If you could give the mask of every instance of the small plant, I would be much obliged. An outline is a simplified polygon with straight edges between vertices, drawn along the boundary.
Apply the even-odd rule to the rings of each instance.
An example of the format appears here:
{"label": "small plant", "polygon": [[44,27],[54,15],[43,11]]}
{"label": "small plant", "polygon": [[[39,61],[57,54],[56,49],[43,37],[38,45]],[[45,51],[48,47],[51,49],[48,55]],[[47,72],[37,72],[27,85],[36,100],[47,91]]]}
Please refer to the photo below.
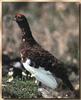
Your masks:
{"label": "small plant", "polygon": [[3,84],[4,84],[6,85],[2,87],[2,90],[3,98],[36,98],[37,96],[36,97],[37,93],[37,87],[35,83],[35,80],[28,80],[24,81],[16,79],[15,78],[12,82],[8,83],[7,82],[6,80],[8,79],[5,77],[3,79]]}

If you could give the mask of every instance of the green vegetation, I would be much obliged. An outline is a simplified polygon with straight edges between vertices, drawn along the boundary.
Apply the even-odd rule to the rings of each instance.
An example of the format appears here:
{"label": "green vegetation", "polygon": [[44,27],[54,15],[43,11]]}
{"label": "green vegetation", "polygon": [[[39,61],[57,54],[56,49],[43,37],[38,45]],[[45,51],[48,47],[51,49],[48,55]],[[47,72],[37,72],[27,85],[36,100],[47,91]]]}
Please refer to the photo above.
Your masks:
{"label": "green vegetation", "polygon": [[7,82],[7,78],[5,77],[3,77],[3,81],[4,87],[3,85],[2,89],[4,96],[3,98],[37,98],[37,85],[35,84],[35,80],[33,79],[34,80],[29,80],[23,81],[18,79],[14,79],[13,81],[9,83]]}

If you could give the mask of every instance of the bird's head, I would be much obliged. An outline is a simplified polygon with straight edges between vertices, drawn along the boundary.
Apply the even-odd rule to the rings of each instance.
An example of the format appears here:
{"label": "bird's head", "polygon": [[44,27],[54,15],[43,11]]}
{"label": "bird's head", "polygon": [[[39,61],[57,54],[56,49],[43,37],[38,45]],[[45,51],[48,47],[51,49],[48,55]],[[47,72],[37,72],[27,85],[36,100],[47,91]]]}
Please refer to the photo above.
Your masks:
{"label": "bird's head", "polygon": [[27,21],[26,17],[22,14],[16,14],[14,18],[14,19],[18,24],[21,28],[26,26],[27,22]]}
{"label": "bird's head", "polygon": [[[14,18],[14,19],[17,23],[22,31],[22,35],[26,35],[25,36],[25,38],[32,38],[31,30],[27,20],[25,16],[22,14],[16,14]],[[24,33],[25,34],[23,34],[23,33]]]}
{"label": "bird's head", "polygon": [[22,22],[26,21],[26,17],[22,14],[16,14],[14,20],[19,23]]}

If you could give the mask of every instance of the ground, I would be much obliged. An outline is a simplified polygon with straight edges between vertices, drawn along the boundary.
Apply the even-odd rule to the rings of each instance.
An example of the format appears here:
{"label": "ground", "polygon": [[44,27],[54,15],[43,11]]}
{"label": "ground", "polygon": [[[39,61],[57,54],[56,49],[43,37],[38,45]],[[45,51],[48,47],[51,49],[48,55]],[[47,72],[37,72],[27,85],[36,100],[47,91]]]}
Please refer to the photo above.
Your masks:
{"label": "ground", "polygon": [[[35,81],[34,77],[33,79],[23,80],[16,78],[12,81],[11,82],[7,82],[8,78],[9,77],[3,77],[2,82],[2,94],[3,98],[9,98],[7,99],[11,98],[20,99],[24,98],[22,99],[27,98],[75,98],[73,93],[66,87],[63,89],[61,86],[59,87],[54,91],[44,86],[44,84],[40,89],[38,86],[35,82]],[[74,79],[73,78],[71,73],[70,77],[72,77],[71,80],[72,83],[76,90],[78,90],[78,94],[79,92],[79,82],[78,78],[80,78],[76,75]],[[38,92],[39,91],[41,92]]]}

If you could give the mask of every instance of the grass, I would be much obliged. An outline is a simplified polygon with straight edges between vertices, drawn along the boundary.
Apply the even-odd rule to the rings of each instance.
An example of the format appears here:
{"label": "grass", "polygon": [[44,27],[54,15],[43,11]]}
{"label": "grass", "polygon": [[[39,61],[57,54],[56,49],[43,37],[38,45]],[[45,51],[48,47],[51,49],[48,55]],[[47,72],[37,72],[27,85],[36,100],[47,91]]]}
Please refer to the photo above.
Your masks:
{"label": "grass", "polygon": [[2,87],[2,94],[3,98],[19,98],[17,99],[26,98],[37,98],[37,85],[35,84],[35,80],[28,80],[24,81],[16,79],[15,79],[10,83],[5,82],[7,81],[7,77],[3,77],[3,84],[6,85]]}

